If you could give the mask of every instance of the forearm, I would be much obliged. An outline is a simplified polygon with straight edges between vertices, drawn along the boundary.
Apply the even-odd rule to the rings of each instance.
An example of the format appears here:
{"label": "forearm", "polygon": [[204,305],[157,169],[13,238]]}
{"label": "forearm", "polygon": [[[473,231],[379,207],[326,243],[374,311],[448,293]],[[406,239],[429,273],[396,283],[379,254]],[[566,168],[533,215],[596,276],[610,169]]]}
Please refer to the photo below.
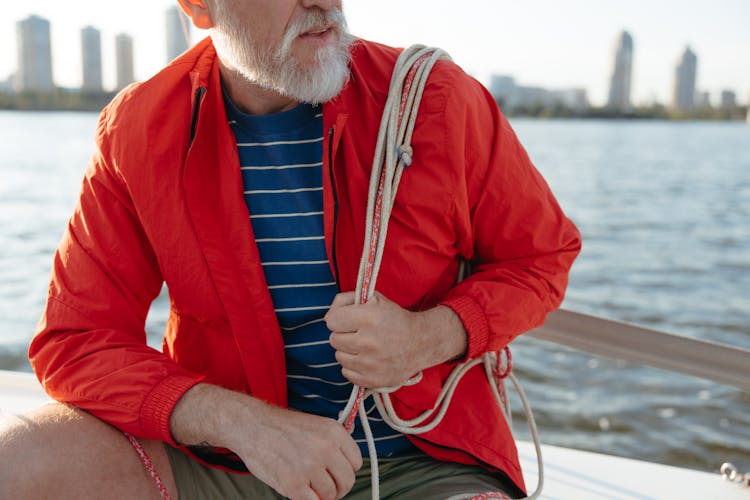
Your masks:
{"label": "forearm", "polygon": [[422,362],[426,368],[465,357],[468,344],[467,333],[460,318],[450,307],[439,305],[433,308],[415,314],[416,331],[422,336],[424,358]]}
{"label": "forearm", "polygon": [[201,383],[188,390],[177,403],[170,417],[170,428],[174,441],[184,445],[207,445],[219,447],[231,448],[237,443],[232,443],[233,431],[239,422],[243,422],[243,431],[252,433],[255,428],[255,424],[267,408],[267,404],[251,396],[206,383]]}

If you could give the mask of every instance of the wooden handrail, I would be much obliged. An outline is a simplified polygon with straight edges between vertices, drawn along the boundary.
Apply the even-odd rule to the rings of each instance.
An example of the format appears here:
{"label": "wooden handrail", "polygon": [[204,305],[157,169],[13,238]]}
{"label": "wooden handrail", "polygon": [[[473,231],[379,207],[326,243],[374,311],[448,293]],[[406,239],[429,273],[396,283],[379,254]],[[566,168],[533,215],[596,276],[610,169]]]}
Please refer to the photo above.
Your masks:
{"label": "wooden handrail", "polygon": [[658,368],[695,376],[738,387],[750,393],[750,350],[723,344],[676,335],[581,313],[561,309],[550,314],[545,325],[529,332],[525,335],[606,357],[644,364]]}

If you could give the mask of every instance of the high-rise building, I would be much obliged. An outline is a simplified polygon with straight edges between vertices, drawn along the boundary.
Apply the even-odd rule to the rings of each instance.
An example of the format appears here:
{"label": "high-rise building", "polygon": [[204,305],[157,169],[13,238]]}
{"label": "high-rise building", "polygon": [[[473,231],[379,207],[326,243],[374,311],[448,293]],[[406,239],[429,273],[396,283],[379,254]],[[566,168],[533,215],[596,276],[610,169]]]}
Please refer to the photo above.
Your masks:
{"label": "high-rise building", "polygon": [[9,93],[13,92],[13,87],[14,75],[10,75],[6,80],[0,81],[0,92],[5,93]]}
{"label": "high-rise building", "polygon": [[710,108],[711,106],[710,92],[706,91],[697,91],[696,93],[695,108]]}
{"label": "high-rise building", "polygon": [[500,75],[492,75],[489,87],[490,92],[497,101],[503,111],[510,111],[515,104],[515,100],[517,91],[517,86],[514,78],[510,76]]}
{"label": "high-rise building", "polygon": [[116,61],[116,89],[120,90],[135,81],[134,71],[133,41],[132,37],[124,33],[117,35],[115,39]]}
{"label": "high-rise building", "polygon": [[52,73],[52,63],[50,29],[49,21],[38,16],[34,15],[18,22],[16,26],[17,30],[18,67],[14,84],[15,90],[20,92],[29,91],[35,91],[48,92],[54,89]]}
{"label": "high-rise building", "polygon": [[87,25],[81,31],[82,69],[83,75],[82,86],[82,90],[86,92],[103,92],[103,82],[101,44],[101,36],[100,31],[93,27]]}
{"label": "high-rise building", "polygon": [[185,17],[181,10],[178,6],[173,6],[168,8],[165,14],[166,30],[167,63],[171,61],[182,53],[188,48],[189,30],[189,23],[186,22]]}
{"label": "high-rise building", "polygon": [[607,103],[608,107],[623,111],[631,109],[631,96],[632,74],[634,49],[632,36],[626,31],[622,31],[617,37],[614,54],[613,68],[610,83],[609,95]]}
{"label": "high-rise building", "polygon": [[685,49],[676,68],[673,101],[673,107],[678,110],[692,110],[695,106],[696,81],[697,67],[697,56],[688,45]]}
{"label": "high-rise building", "polygon": [[733,108],[737,106],[737,100],[736,93],[731,90],[722,90],[720,100],[722,108]]}

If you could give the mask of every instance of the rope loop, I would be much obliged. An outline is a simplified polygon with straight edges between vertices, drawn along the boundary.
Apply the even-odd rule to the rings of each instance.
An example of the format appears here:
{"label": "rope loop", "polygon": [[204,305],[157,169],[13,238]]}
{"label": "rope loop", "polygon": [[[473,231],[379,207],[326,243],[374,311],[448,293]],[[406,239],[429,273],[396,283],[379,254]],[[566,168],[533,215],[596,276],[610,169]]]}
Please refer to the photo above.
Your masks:
{"label": "rope loop", "polygon": [[[497,380],[502,380],[508,377],[512,370],[512,357],[511,352],[509,346],[505,346],[503,350],[496,353],[496,363],[493,372]],[[505,363],[502,362],[502,354],[505,353],[506,358],[507,362]]]}

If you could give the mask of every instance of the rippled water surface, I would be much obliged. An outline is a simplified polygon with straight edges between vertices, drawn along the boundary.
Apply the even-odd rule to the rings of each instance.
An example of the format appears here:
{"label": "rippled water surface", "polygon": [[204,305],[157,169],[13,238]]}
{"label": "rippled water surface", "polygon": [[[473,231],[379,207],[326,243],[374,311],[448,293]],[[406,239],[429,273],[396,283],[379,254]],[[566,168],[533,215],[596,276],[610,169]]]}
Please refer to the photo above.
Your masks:
{"label": "rippled water surface", "polygon": [[[736,123],[697,123],[515,120],[511,122],[533,160],[584,235],[584,249],[574,267],[564,307],[694,337],[750,348],[750,126]],[[750,393],[698,379],[593,356],[523,337],[514,343],[514,365],[535,411],[543,441],[551,443],[713,471],[727,459],[750,471]],[[85,165],[91,153],[96,115],[84,113],[0,113],[0,369],[29,370],[24,352],[42,309],[52,255],[74,205]],[[166,318],[166,299],[158,298],[149,320],[150,343],[157,346]],[[516,428],[524,435],[520,414]]]}

